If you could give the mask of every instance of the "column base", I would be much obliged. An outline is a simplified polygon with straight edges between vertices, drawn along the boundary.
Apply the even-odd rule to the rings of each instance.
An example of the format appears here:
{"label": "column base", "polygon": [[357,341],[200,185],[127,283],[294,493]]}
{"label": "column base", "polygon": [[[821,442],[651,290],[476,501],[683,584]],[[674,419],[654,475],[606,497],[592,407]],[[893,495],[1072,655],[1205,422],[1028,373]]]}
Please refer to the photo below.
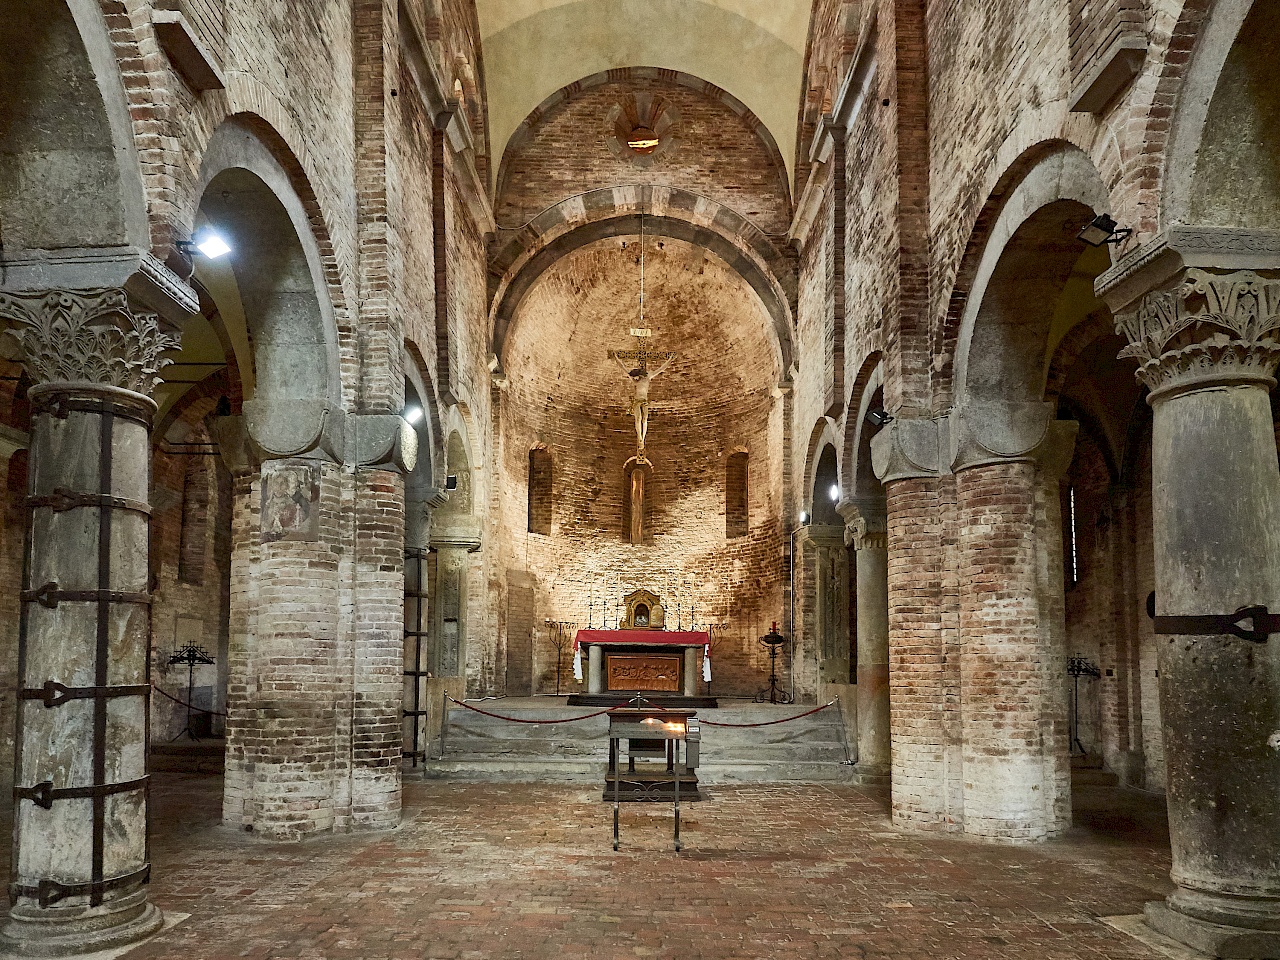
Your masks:
{"label": "column base", "polygon": [[873,786],[891,786],[891,771],[889,766],[884,764],[869,763],[865,764],[860,761],[853,766],[855,781],[858,785]]}
{"label": "column base", "polygon": [[1187,945],[1211,957],[1226,960],[1278,960],[1280,956],[1280,930],[1265,930],[1223,925],[1195,918],[1171,909],[1163,900],[1145,904],[1144,914],[1147,925],[1160,933]]}
{"label": "column base", "polygon": [[41,908],[18,905],[11,910],[8,922],[0,932],[0,956],[31,957],[64,957],[111,949],[135,943],[159,931],[163,925],[163,915],[157,907],[146,900],[146,891],[138,891],[98,907]]}

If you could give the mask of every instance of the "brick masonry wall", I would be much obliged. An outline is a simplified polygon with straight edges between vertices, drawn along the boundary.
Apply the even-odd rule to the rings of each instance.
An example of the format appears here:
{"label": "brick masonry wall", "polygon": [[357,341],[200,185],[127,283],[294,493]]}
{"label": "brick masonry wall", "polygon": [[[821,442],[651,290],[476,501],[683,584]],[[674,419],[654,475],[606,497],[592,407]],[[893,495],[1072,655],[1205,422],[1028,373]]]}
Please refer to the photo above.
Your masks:
{"label": "brick masonry wall", "polygon": [[[505,562],[537,577],[533,646],[535,690],[554,689],[554,657],[546,620],[588,623],[590,597],[595,625],[616,617],[622,595],[647,587],[664,599],[668,628],[688,623],[691,604],[699,623],[728,623],[723,644],[715,651],[713,689],[720,694],[754,694],[763,681],[763,657],[756,639],[783,617],[782,584],[786,577],[786,537],[781,524],[781,404],[770,395],[778,373],[762,307],[740,278],[703,249],[676,241],[647,240],[646,296],[655,349],[676,351],[677,359],[652,385],[648,452],[653,465],[651,543],[630,546],[623,531],[623,465],[635,453],[636,435],[628,408],[633,387],[606,352],[634,345],[627,333],[637,304],[636,238],[598,242],[568,256],[544,275],[520,307],[509,342],[500,456],[500,542]],[[554,463],[552,534],[548,537],[527,533],[526,501],[528,452],[536,443],[545,445]],[[749,453],[749,534],[727,540],[725,524],[725,468],[728,455],[743,449]],[[562,687],[569,683],[569,657],[562,658]]]}
{"label": "brick masonry wall", "polygon": [[[719,100],[684,85],[666,80],[631,77],[575,91],[540,118],[522,142],[514,142],[504,160],[495,213],[502,229],[518,229],[550,205],[592,189],[619,184],[669,185],[710,197],[738,212],[769,234],[784,235],[790,223],[791,209],[785,167],[748,121]],[[666,136],[679,141],[669,152],[656,152],[649,163],[638,162],[615,142],[614,125],[605,119],[612,108],[640,94],[660,97],[678,117]]]}

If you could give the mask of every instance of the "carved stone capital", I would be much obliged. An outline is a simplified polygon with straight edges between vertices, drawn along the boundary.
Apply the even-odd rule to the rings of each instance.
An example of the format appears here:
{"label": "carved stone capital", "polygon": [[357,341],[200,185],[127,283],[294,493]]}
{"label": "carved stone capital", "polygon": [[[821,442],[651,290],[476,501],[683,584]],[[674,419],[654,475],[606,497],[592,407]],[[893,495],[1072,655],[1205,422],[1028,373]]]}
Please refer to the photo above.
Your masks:
{"label": "carved stone capital", "polygon": [[17,325],[7,332],[20,342],[25,369],[39,385],[107,386],[149,396],[161,379],[159,371],[171,361],[162,354],[179,348],[180,338],[163,330],[157,315],[134,310],[124,290],[116,288],[73,291],[43,291],[24,293],[0,293],[0,317]]}
{"label": "carved stone capital", "polygon": [[243,403],[245,426],[255,457],[260,461],[307,456],[326,458],[339,463],[344,462],[347,420],[346,411],[321,399],[255,398]]}
{"label": "carved stone capital", "polygon": [[898,480],[938,476],[942,471],[941,452],[946,441],[947,418],[925,419],[904,418],[892,421],[879,431],[871,441],[872,468],[881,483],[888,483]]}
{"label": "carved stone capital", "polygon": [[857,550],[887,548],[887,524],[886,505],[883,500],[868,498],[855,498],[841,501],[836,508],[845,521],[844,539],[846,546],[852,546]]}
{"label": "carved stone capital", "polygon": [[417,463],[418,451],[418,436],[409,423],[400,416],[392,414],[363,414],[348,417],[348,429],[349,439],[354,449],[348,451],[357,465],[399,470],[405,473],[412,472]]}
{"label": "carved stone capital", "polygon": [[971,401],[952,413],[950,435],[951,440],[950,463],[953,473],[981,466],[1015,461],[1033,462],[1047,475],[1058,478],[1065,474],[1071,462],[1078,426],[1075,422],[1055,420],[1053,404],[1041,402],[1023,402]]}
{"label": "carved stone capital", "polygon": [[1138,378],[1149,387],[1151,404],[1189,390],[1232,384],[1254,384],[1275,387],[1275,371],[1280,362],[1280,281],[1246,270],[1219,274],[1195,268],[1185,270],[1174,286],[1146,294],[1132,311],[1117,315],[1117,331],[1130,341],[1120,356],[1139,360]]}

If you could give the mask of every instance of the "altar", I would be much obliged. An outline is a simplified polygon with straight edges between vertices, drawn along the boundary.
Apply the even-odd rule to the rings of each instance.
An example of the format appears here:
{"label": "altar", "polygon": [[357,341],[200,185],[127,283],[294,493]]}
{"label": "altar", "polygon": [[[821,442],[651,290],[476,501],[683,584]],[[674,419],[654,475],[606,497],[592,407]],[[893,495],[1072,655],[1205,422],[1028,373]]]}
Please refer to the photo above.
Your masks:
{"label": "altar", "polygon": [[576,642],[580,650],[585,649],[587,693],[592,694],[621,693],[675,695],[689,697],[697,696],[697,683],[701,676],[701,659],[709,640],[707,632],[623,629],[613,630],[583,629],[578,631]]}
{"label": "altar", "polygon": [[704,676],[702,660],[710,641],[707,631],[666,630],[664,610],[657,595],[639,589],[625,599],[626,615],[616,629],[580,629],[574,640],[575,665],[585,658],[587,696],[634,695],[653,697],[698,697],[697,683]]}

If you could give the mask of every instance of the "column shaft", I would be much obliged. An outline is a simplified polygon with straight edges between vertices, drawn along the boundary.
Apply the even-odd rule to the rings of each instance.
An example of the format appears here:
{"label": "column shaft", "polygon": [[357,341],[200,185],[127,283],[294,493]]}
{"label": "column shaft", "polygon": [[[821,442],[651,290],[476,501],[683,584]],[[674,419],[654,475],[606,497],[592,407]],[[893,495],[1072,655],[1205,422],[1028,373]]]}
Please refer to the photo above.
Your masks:
{"label": "column shaft", "polygon": [[891,757],[890,720],[889,665],[888,552],[884,534],[869,533],[856,540],[857,651],[858,768],[860,772],[875,775],[888,775]]}
{"label": "column shaft", "polygon": [[14,902],[4,941],[21,952],[70,953],[130,942],[160,927],[162,917],[146,900],[144,886],[149,876],[147,825],[150,615],[148,554],[150,427],[155,405],[143,395],[108,387],[72,389],[45,386],[32,388],[33,414],[28,503],[31,507],[27,581],[23,584],[15,784]]}
{"label": "column shaft", "polygon": [[1042,839],[1063,833],[1070,825],[1069,782],[1065,800],[1059,771],[1067,752],[1066,733],[1056,721],[1065,714],[1065,673],[1061,673],[1063,635],[1041,622],[1061,615],[1062,582],[1056,583],[1057,604],[1051,602],[1052,589],[1041,569],[1048,552],[1038,540],[1046,521],[1037,522],[1038,481],[1035,463],[1016,461],[977,465],[957,474],[959,576],[962,584],[960,608],[962,728],[964,747],[964,831],[991,839],[1014,840]]}

